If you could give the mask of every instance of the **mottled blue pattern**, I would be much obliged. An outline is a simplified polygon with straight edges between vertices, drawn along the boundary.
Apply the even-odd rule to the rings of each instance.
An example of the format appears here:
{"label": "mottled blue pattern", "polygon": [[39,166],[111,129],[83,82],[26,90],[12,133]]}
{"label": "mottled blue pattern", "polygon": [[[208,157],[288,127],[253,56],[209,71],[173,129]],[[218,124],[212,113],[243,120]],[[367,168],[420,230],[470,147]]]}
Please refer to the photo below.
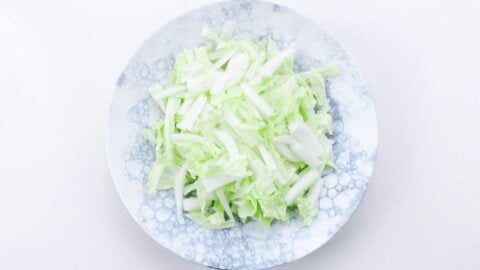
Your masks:
{"label": "mottled blue pattern", "polygon": [[[289,262],[304,256],[322,245],[332,237],[348,219],[360,201],[368,185],[375,157],[377,137],[375,112],[366,82],[349,56],[339,44],[325,31],[311,22],[284,7],[264,2],[250,1],[231,1],[205,6],[195,10],[169,23],[147,40],[132,59],[119,78],[111,107],[108,130],[107,151],[110,166],[116,187],[130,213],[145,231],[163,246],[189,260],[209,266],[225,269],[261,269]],[[164,81],[169,77],[175,54],[183,48],[195,46],[203,42],[200,37],[201,30],[207,26],[218,31],[224,23],[231,20],[237,22],[236,37],[247,36],[257,38],[267,36],[277,41],[282,48],[296,48],[296,70],[306,70],[333,62],[338,64],[344,73],[328,82],[327,92],[334,119],[334,157],[337,168],[326,177],[319,204],[320,211],[312,226],[305,228],[299,226],[300,220],[295,220],[288,224],[275,224],[271,229],[265,230],[255,222],[220,231],[211,231],[198,226],[189,220],[183,226],[178,223],[175,214],[175,205],[172,192],[162,192],[154,198],[145,197],[145,186],[146,176],[154,159],[154,147],[142,139],[141,129],[154,123],[161,115],[147,94],[148,87],[155,82]]]}

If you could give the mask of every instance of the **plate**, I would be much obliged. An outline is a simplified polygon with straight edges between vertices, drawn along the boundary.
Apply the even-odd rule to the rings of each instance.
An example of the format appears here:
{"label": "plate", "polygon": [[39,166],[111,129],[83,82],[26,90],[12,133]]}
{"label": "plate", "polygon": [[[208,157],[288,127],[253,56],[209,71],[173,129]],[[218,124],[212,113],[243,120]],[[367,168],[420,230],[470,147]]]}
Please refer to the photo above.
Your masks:
{"label": "plate", "polygon": [[[259,1],[232,1],[212,4],[198,8],[168,23],[147,40],[132,58],[118,80],[111,105],[107,130],[107,155],[113,180],[123,202],[134,219],[153,239],[166,248],[188,260],[211,267],[223,269],[262,269],[287,263],[302,257],[323,245],[345,224],[359,203],[367,188],[376,156],[377,134],[375,111],[367,84],[352,59],[333,37],[314,23],[283,6]],[[150,126],[161,117],[155,104],[148,96],[147,89],[154,83],[169,78],[176,53],[185,48],[199,46],[203,41],[200,34],[204,27],[209,27],[217,31],[228,21],[236,22],[235,38],[246,36],[254,38],[270,37],[282,48],[294,48],[298,51],[295,56],[296,70],[306,70],[332,63],[338,64],[342,71],[341,75],[329,80],[327,84],[327,94],[334,120],[333,130],[335,171],[325,176],[323,189],[318,204],[320,212],[310,227],[301,227],[300,220],[295,219],[288,224],[277,223],[265,230],[255,221],[229,229],[217,231],[209,230],[199,226],[187,219],[184,225],[179,224],[176,217],[173,192],[165,191],[152,198],[147,197],[145,187],[146,177],[155,158],[154,147],[142,138],[142,129]]]}

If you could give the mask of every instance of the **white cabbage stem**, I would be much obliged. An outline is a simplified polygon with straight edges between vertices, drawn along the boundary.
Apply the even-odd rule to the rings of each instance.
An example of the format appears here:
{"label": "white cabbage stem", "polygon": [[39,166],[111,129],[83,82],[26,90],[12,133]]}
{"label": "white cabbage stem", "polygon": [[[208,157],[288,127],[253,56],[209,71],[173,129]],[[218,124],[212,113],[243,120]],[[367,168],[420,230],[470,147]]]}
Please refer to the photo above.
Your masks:
{"label": "white cabbage stem", "polygon": [[285,197],[285,202],[286,200],[287,205],[291,205],[295,200],[296,199],[304,193],[309,187],[320,175],[320,173],[316,170],[315,169],[311,169],[311,170],[305,173],[290,189],[287,193]]}
{"label": "white cabbage stem", "polygon": [[175,177],[174,186],[174,195],[176,203],[176,210],[177,218],[180,224],[184,224],[183,209],[183,192],[185,180],[187,169],[186,165],[183,165],[180,169]]}

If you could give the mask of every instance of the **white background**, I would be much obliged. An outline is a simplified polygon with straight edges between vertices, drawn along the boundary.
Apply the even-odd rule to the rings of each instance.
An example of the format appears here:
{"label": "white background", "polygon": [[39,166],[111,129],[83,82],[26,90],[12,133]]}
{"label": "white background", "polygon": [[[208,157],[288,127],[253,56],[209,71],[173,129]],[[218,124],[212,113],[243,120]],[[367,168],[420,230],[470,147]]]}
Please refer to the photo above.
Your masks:
{"label": "white background", "polygon": [[[146,38],[168,21],[208,1],[97,1],[18,1],[0,0],[0,269],[205,269],[180,258],[160,246],[146,235],[129,216],[116,193],[108,171],[104,149],[104,134],[109,101],[117,78],[129,59]],[[365,198],[349,222],[329,243],[305,258],[277,269],[480,269],[480,1],[474,1],[350,1],[284,1],[277,1],[299,12],[329,30],[352,54],[369,82],[376,104],[379,128],[379,146],[377,163],[370,187]]]}

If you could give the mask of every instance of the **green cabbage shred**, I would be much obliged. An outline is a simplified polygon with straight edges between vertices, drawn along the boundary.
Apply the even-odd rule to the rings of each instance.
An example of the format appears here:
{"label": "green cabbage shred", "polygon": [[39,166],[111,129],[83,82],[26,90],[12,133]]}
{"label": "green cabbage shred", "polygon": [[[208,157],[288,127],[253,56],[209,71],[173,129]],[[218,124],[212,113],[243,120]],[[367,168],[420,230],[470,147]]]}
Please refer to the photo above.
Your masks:
{"label": "green cabbage shred", "polygon": [[184,224],[184,215],[196,223],[210,229],[224,229],[253,220],[268,228],[273,222],[289,222],[292,217],[302,216],[304,225],[310,225],[319,210],[317,204],[322,186],[322,175],[334,166],[332,158],[332,141],[326,136],[331,132],[332,120],[325,90],[325,79],[341,73],[335,65],[299,73],[293,72],[295,50],[280,50],[273,40],[232,39],[233,25],[228,23],[220,35],[206,28],[202,34],[209,44],[177,53],[170,80],[162,85],[158,83],[150,87],[149,94],[165,115],[154,126],[144,131],[144,138],[155,145],[156,159],[148,176],[147,189],[149,196],[154,196],[160,190],[174,189],[178,221]]}

